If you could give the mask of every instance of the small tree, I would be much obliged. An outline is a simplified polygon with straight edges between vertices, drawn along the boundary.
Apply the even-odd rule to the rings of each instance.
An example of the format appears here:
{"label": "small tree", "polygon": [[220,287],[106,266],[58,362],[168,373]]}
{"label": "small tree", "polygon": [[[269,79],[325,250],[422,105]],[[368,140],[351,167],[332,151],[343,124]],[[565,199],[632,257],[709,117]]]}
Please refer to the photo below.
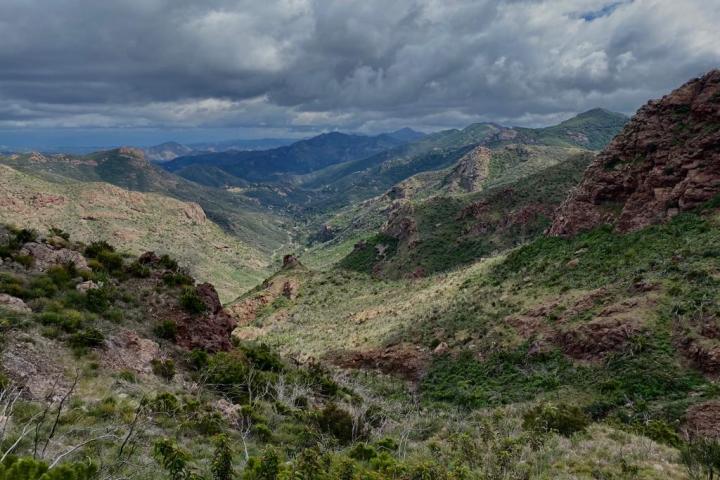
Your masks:
{"label": "small tree", "polygon": [[153,454],[156,460],[168,473],[171,480],[185,480],[191,477],[189,466],[189,462],[190,458],[188,453],[177,446],[174,442],[166,438],[158,441],[154,444]]}
{"label": "small tree", "polygon": [[232,463],[232,452],[228,437],[223,434],[217,436],[215,440],[215,450],[211,466],[211,470],[214,480],[230,480],[234,477],[234,473]]}
{"label": "small tree", "polygon": [[681,459],[688,471],[690,478],[697,480],[704,479],[712,480],[720,476],[720,443],[716,440],[700,438],[690,442],[681,448]]}

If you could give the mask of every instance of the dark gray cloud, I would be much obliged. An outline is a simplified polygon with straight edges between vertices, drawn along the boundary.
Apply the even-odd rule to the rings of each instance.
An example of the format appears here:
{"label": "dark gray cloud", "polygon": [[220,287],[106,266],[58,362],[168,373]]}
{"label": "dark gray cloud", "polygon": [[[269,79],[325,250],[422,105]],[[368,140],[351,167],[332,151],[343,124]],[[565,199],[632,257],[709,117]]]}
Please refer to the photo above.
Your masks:
{"label": "dark gray cloud", "polygon": [[459,126],[478,120],[492,120],[512,124],[544,124],[596,106],[628,112],[689,78],[720,65],[720,3],[703,0],[565,0],[543,1],[435,0],[102,0],[0,0],[0,128],[139,128],[234,127],[276,131],[336,128],[369,131],[408,125],[424,128]]}

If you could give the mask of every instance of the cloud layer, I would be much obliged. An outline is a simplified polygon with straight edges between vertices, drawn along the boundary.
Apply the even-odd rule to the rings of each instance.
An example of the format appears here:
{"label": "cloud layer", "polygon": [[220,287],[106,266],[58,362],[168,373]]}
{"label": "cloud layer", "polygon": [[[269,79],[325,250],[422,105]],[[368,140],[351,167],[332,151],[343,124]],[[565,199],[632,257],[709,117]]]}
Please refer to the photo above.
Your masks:
{"label": "cloud layer", "polygon": [[2,0],[0,12],[0,128],[131,128],[238,127],[284,131],[337,128],[370,132],[405,125],[429,129],[457,126],[480,120],[527,125],[546,124],[596,106],[629,113],[653,97],[720,64],[720,3],[703,0],[645,0],[623,1],[569,0],[538,1],[430,0],[201,0]]}

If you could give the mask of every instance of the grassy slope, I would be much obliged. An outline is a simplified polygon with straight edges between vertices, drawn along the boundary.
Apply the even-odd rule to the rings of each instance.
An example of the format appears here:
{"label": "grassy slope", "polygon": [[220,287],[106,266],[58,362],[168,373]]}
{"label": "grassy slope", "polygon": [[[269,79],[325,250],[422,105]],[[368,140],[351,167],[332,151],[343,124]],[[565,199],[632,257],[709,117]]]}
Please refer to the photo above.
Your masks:
{"label": "grassy slope", "polygon": [[[5,448],[14,442],[28,419],[34,434],[15,446],[14,454],[30,457],[34,449],[32,437],[39,439],[38,458],[47,462],[78,445],[63,461],[67,468],[92,461],[104,476],[149,480],[166,476],[155,447],[161,439],[175,454],[171,464],[211,478],[219,433],[227,436],[231,466],[244,478],[343,478],[460,480],[466,478],[650,478],[676,479],[685,478],[675,450],[609,423],[594,424],[570,436],[533,430],[523,423],[523,417],[535,404],[521,404],[468,411],[449,405],[418,405],[403,383],[378,375],[332,375],[314,366],[297,366],[256,345],[242,344],[229,354],[189,355],[166,338],[159,338],[149,307],[159,298],[178,303],[182,290],[156,281],[155,275],[141,280],[121,271],[110,273],[100,267],[83,275],[105,282],[108,304],[101,308],[86,295],[75,292],[73,275],[60,269],[50,274],[31,273],[4,263],[0,268],[0,289],[22,296],[34,310],[32,314],[14,314],[0,309],[1,338],[0,351],[4,359],[33,354],[31,367],[55,372],[38,379],[52,389],[52,377],[66,369],[55,388],[65,393],[77,374],[78,384],[66,403],[53,402],[49,409],[54,415],[42,416],[48,405],[42,396],[20,398],[10,416]],[[159,370],[138,372],[128,368],[109,345],[78,345],[78,333],[94,329],[109,339],[126,328],[158,343],[157,359],[174,360],[175,375],[162,377]],[[278,456],[279,477],[266,475]],[[241,410],[228,416],[230,402],[235,402]],[[466,273],[473,275],[488,271],[485,265]],[[382,290],[397,287],[398,283],[376,286]],[[8,385],[6,378],[0,377],[0,390]]]}
{"label": "grassy slope", "polygon": [[[186,203],[159,194],[132,192],[101,182],[79,182],[68,180],[61,183],[52,182],[0,165],[0,202],[14,202],[0,210],[0,221],[47,231],[51,227],[61,228],[79,240],[88,242],[97,238],[106,238],[113,244],[136,255],[151,250],[161,253],[169,253],[191,267],[193,272],[199,279],[215,283],[224,299],[229,300],[253,286],[267,275],[268,259],[266,255],[225,232],[210,220],[195,221],[187,215],[193,215],[193,209]],[[62,197],[61,205],[34,203],[32,199],[43,195]]]}
{"label": "grassy slope", "polygon": [[[403,275],[420,267],[427,273],[450,269],[533,238],[547,227],[552,210],[564,199],[566,194],[580,179],[592,156],[577,149],[554,147],[521,147],[509,146],[495,151],[491,158],[488,177],[483,183],[481,191],[468,194],[447,194],[443,189],[444,177],[450,170],[437,171],[435,175],[423,174],[418,181],[409,180],[401,184],[411,193],[409,198],[402,200],[416,229],[412,246],[401,242],[396,256],[382,260],[376,270],[391,276]],[[340,236],[329,243],[337,250],[351,251],[351,240],[355,240],[364,231],[366,238],[376,232],[388,215],[382,213],[390,207],[391,201],[387,196],[382,196],[336,216],[330,224],[335,226]],[[317,259],[324,250],[319,245],[306,254],[311,264],[318,264]],[[476,204],[485,204],[480,214],[470,214],[465,210]],[[352,263],[352,253],[347,260]]]}
{"label": "grassy slope", "polygon": [[[602,229],[572,239],[540,238],[503,256],[495,257],[453,272],[419,280],[381,280],[349,271],[333,270],[304,279],[298,299],[257,321],[266,341],[298,357],[321,357],[339,349],[367,351],[404,342],[414,343],[427,353],[443,342],[451,355],[433,354],[428,372],[420,384],[420,398],[428,405],[452,405],[485,411],[526,402],[556,402],[575,404],[600,425],[646,436],[671,446],[681,445],[684,416],[689,406],[720,397],[720,388],[714,378],[704,376],[684,351],[689,341],[710,350],[720,347],[720,341],[705,333],[709,319],[717,319],[720,312],[720,214],[711,208],[701,212],[680,215],[667,224],[624,236]],[[608,319],[630,329],[627,337],[620,345],[593,350],[606,334],[582,333],[585,326]],[[582,334],[571,338],[593,354],[579,358],[563,352],[570,345],[558,339],[563,332]],[[587,440],[596,445],[602,436],[597,429]],[[577,444],[573,444],[571,456],[578,455]],[[530,319],[525,324],[510,319]],[[663,460],[672,462],[673,454]]]}
{"label": "grassy slope", "polygon": [[150,163],[131,154],[124,154],[118,150],[99,152],[83,157],[49,157],[41,161],[33,161],[31,155],[23,155],[0,158],[0,163],[4,163],[24,172],[40,176],[51,182],[62,182],[69,178],[83,182],[106,182],[128,190],[156,193],[183,201],[191,201],[200,204],[209,218],[228,232],[234,235],[244,242],[269,256],[291,241],[288,232],[290,228],[288,219],[259,206],[256,202],[241,195],[223,190],[202,186],[173,175]]}

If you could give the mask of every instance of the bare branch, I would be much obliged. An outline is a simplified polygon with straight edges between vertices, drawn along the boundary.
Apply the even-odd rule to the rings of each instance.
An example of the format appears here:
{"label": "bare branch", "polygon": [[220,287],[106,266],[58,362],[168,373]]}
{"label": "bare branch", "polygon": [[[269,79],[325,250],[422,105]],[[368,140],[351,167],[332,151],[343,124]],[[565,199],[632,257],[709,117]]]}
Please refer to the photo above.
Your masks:
{"label": "bare branch", "polygon": [[111,434],[106,434],[88,440],[73,447],[64,453],[59,455],[49,466],[48,469],[51,469],[57,465],[63,458],[69,455],[83,447],[93,442],[108,438],[119,438],[115,435]]}

